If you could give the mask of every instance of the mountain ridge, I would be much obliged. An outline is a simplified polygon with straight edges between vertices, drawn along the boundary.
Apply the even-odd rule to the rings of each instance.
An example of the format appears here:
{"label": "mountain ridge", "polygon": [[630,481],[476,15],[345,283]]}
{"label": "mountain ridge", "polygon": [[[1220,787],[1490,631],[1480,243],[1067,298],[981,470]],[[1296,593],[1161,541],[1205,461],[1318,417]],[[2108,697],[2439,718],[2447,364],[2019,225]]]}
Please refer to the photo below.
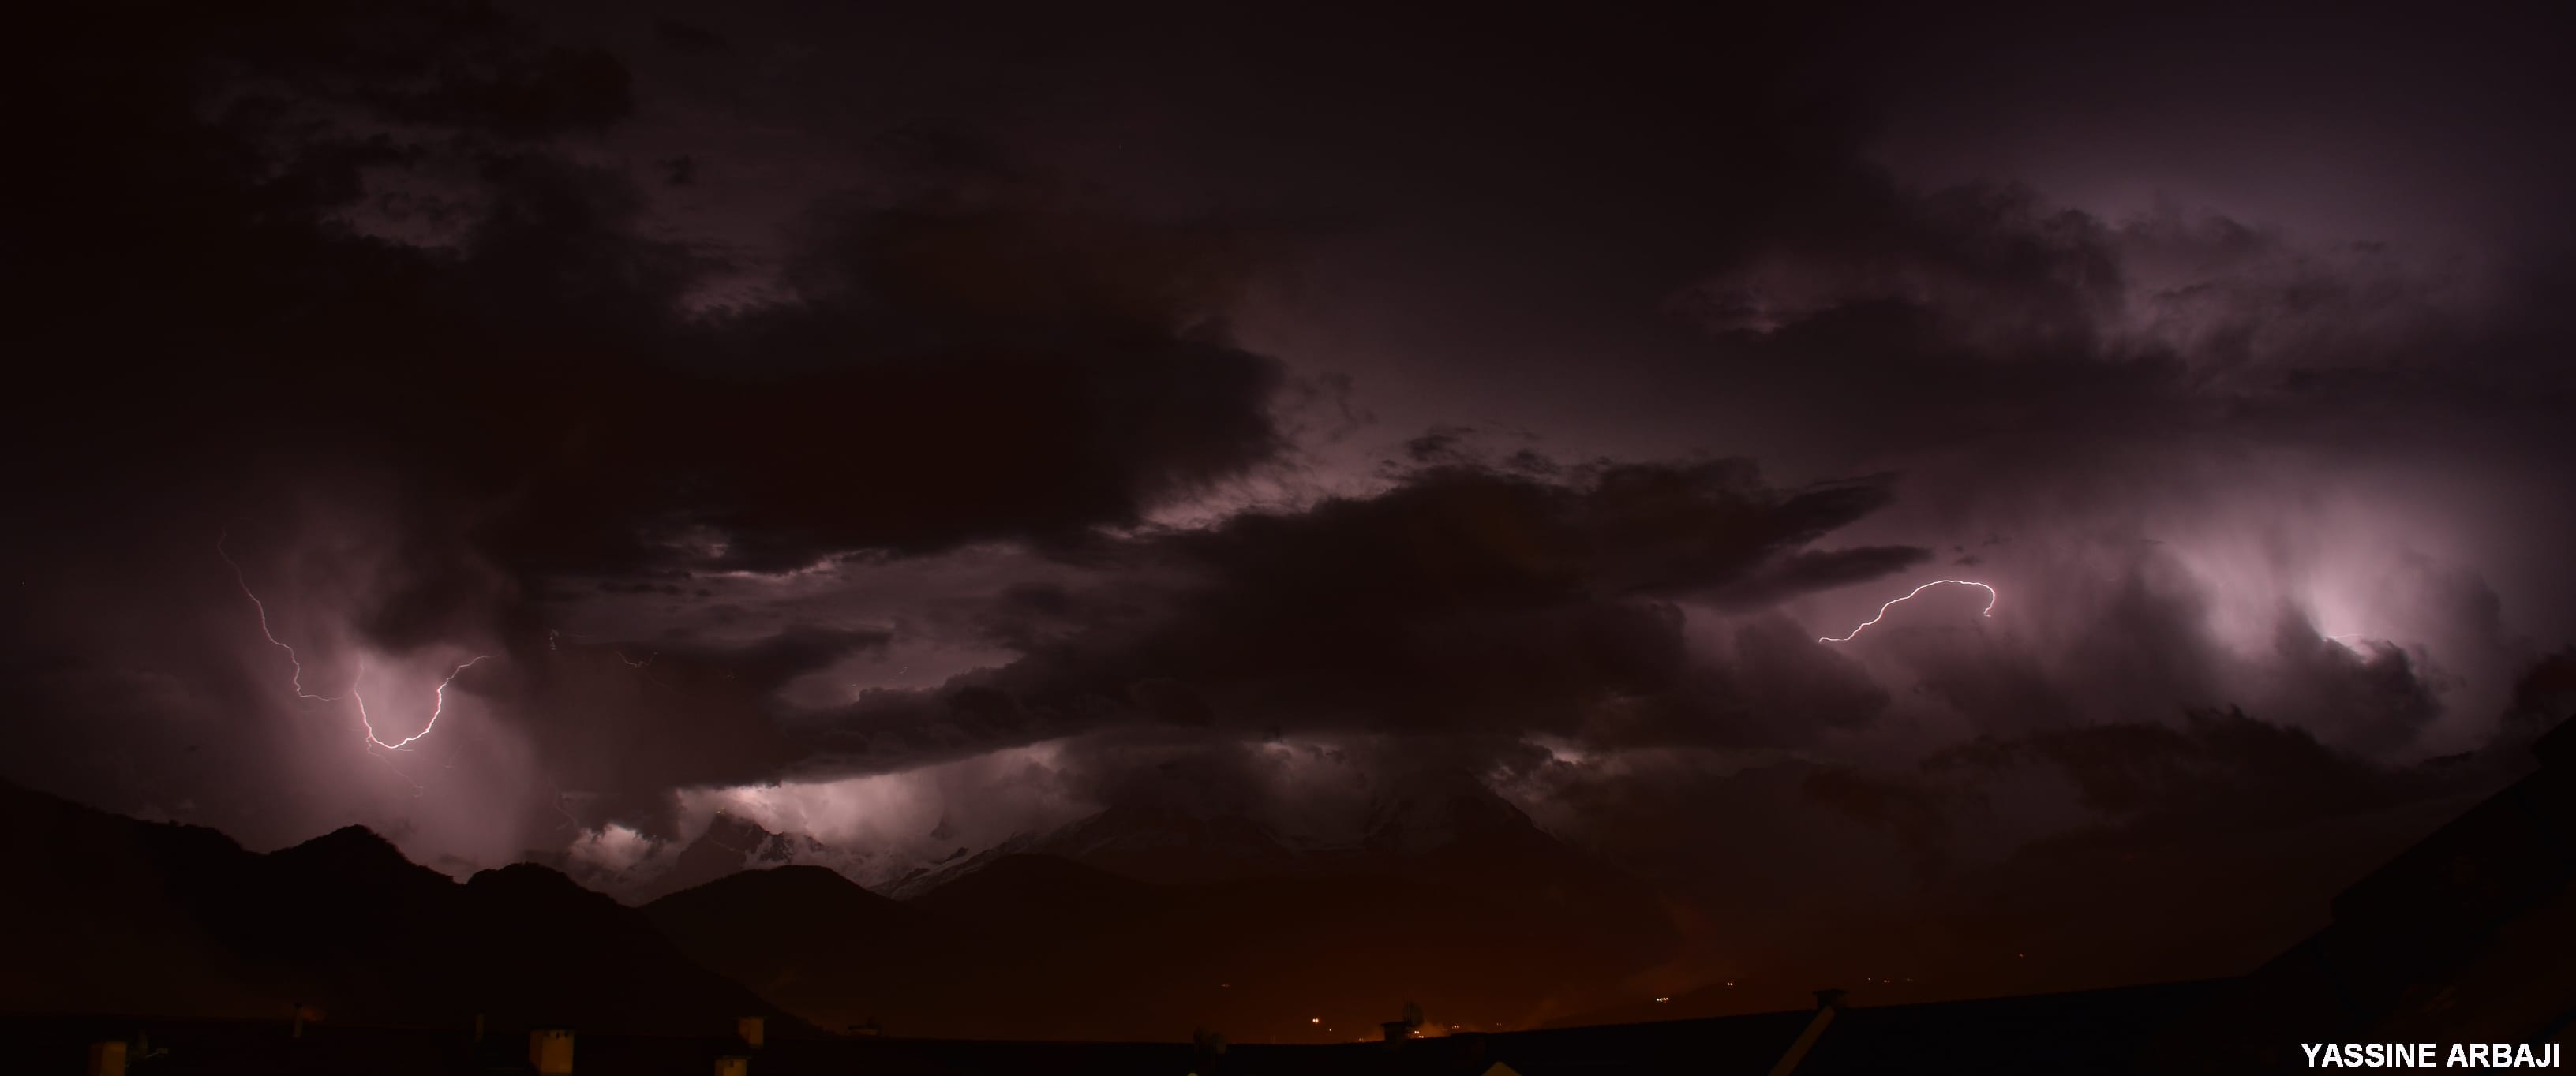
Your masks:
{"label": "mountain ridge", "polygon": [[0,784],[0,815],[7,819],[0,856],[25,867],[0,886],[0,911],[51,929],[14,932],[4,957],[36,974],[10,977],[15,993],[0,1000],[10,1010],[282,1019],[297,1008],[318,1019],[406,1025],[465,1025],[479,1014],[500,1026],[546,1024],[646,1031],[681,1026],[728,1027],[737,1016],[764,1015],[788,1035],[812,1029],[752,992],[688,960],[641,915],[545,866],[524,863],[481,872],[462,883],[408,860],[391,843],[364,827],[350,826],[268,854],[254,853],[210,830],[133,820],[14,785]]}

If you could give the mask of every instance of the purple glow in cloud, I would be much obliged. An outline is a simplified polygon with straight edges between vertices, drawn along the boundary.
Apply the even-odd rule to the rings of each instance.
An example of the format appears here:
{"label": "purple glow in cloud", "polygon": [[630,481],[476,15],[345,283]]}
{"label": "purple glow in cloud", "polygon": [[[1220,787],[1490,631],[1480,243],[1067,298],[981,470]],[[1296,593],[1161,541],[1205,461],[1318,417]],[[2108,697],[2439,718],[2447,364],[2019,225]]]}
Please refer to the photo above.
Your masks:
{"label": "purple glow in cloud", "polygon": [[316,701],[337,701],[343,698],[354,700],[365,740],[371,745],[388,750],[402,750],[433,732],[444,708],[444,692],[464,670],[494,656],[487,654],[478,655],[454,667],[435,689],[433,711],[420,731],[399,741],[389,742],[379,738],[359,687],[365,673],[364,660],[360,660],[348,692],[341,696],[323,696],[310,693],[301,684],[302,663],[292,646],[276,638],[268,623],[265,604],[248,585],[240,565],[223,548],[224,537],[219,535],[217,549],[219,556],[232,568],[238,586],[254,606],[263,635],[268,641],[286,652],[293,670],[292,685],[297,698]]}

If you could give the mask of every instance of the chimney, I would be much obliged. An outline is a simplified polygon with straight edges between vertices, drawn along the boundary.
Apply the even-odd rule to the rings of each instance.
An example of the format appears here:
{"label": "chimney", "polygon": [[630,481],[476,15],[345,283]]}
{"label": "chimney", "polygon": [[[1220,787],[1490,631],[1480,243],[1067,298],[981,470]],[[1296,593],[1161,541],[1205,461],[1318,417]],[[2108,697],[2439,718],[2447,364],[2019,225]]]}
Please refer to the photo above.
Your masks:
{"label": "chimney", "polygon": [[573,1072],[573,1055],[574,1037],[572,1031],[563,1029],[550,1029],[530,1031],[529,1061],[535,1071],[543,1076],[566,1076]]}
{"label": "chimney", "polygon": [[762,1047],[764,1042],[765,1022],[761,1016],[740,1017],[737,1022],[737,1036],[744,1044],[755,1049]]}
{"label": "chimney", "polygon": [[1401,1020],[1381,1024],[1386,1042],[1394,1042],[1409,1038],[1411,1033],[1426,1021],[1418,1003],[1407,1002],[1404,1007]]}
{"label": "chimney", "polygon": [[716,1059],[714,1070],[715,1076],[748,1076],[748,1058],[739,1056],[727,1056]]}

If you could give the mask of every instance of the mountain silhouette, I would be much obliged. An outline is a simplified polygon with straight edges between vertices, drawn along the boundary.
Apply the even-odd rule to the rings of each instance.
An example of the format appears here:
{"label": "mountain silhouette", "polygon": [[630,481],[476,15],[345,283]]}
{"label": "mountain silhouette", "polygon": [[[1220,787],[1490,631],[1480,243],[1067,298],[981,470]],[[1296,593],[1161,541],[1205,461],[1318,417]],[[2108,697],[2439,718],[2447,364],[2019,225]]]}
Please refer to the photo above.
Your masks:
{"label": "mountain silhouette", "polygon": [[1052,831],[1024,835],[889,885],[890,901],[816,867],[745,871],[653,901],[645,911],[687,954],[826,1028],[879,1020],[890,1033],[1048,1038],[1175,1038],[1200,1025],[1228,1029],[1239,1039],[1315,1039],[1329,1027],[1374,1035],[1383,1010],[1417,999],[1462,1023],[1520,1023],[1599,1006],[1632,993],[1627,980],[1668,955],[1674,933],[1649,889],[1608,864],[1556,839],[1478,782],[1425,780],[1372,804],[1355,826],[1338,833],[1288,832],[1237,812],[1149,802],[1117,804]]}
{"label": "mountain silhouette", "polygon": [[298,1006],[328,1022],[467,1027],[479,1013],[495,1026],[563,1025],[605,1031],[722,1030],[746,1014],[769,1017],[789,1035],[804,1025],[752,992],[688,960],[641,912],[586,890],[550,868],[526,863],[479,873],[463,884],[409,861],[384,838],[355,825],[261,856],[209,830],[126,819],[17,787],[0,785],[0,817],[6,818],[6,861],[20,866],[0,888],[0,913],[38,929],[11,932],[8,961],[29,973],[6,977],[12,994],[0,1002],[14,1011],[282,1018]]}
{"label": "mountain silhouette", "polygon": [[1376,872],[1203,882],[1147,882],[1053,855],[999,855],[908,901],[886,900],[816,867],[746,872],[661,899],[644,910],[688,954],[828,1028],[876,1021],[891,1034],[1039,1039],[1173,1039],[1205,1025],[1245,1040],[1311,1041],[1333,1026],[1335,1036],[1375,1035],[1376,1021],[1413,999],[1458,1021],[1521,1023],[1549,1006],[1579,1007],[1653,957],[1651,927],[1568,918],[1550,896],[1460,878],[1444,881]]}

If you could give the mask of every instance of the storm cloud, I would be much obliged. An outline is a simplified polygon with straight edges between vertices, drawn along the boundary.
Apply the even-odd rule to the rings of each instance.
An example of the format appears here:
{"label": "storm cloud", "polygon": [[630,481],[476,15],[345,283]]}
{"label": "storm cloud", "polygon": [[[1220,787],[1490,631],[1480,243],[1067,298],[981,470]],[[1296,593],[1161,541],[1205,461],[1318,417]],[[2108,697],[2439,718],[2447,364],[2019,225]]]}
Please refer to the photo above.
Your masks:
{"label": "storm cloud", "polygon": [[[627,885],[726,811],[813,841],[876,882],[1126,803],[1318,826],[1401,790],[1484,789],[1671,898],[1701,971],[1793,961],[1791,938],[1949,960],[1990,989],[2213,968],[2056,950],[2045,983],[1996,960],[2130,905],[2069,882],[2070,864],[2185,863],[2330,841],[2259,886],[2286,908],[2509,770],[2515,748],[2563,713],[2576,598],[2569,444],[2566,79],[2510,20],[2163,12],[2083,33],[2038,10],[1597,16],[955,10],[930,12],[301,3],[30,15],[9,79],[5,349],[20,359],[0,416],[19,525],[8,530],[7,777],[273,846],[362,820],[444,870],[566,854]],[[353,699],[391,735],[438,731],[399,752],[368,747]],[[2001,893],[2039,910],[2009,925],[1975,911]],[[1765,915],[1785,924],[1775,946],[1726,925]],[[2205,965],[2259,951],[2252,933],[2201,952]]]}

